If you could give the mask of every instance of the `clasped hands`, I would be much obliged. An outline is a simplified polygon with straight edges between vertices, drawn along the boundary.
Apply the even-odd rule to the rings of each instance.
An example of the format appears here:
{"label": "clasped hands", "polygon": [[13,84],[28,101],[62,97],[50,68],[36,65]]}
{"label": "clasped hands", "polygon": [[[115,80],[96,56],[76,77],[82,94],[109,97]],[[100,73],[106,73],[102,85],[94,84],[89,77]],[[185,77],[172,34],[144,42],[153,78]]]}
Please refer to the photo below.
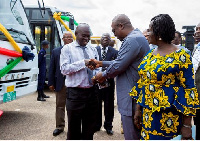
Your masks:
{"label": "clasped hands", "polygon": [[[99,61],[95,59],[85,59],[85,64],[89,69],[93,70],[97,68],[102,67],[102,61]],[[100,72],[96,74],[92,79],[93,84],[97,83],[101,83],[100,84],[104,82],[106,79],[107,78],[103,77],[102,72]]]}

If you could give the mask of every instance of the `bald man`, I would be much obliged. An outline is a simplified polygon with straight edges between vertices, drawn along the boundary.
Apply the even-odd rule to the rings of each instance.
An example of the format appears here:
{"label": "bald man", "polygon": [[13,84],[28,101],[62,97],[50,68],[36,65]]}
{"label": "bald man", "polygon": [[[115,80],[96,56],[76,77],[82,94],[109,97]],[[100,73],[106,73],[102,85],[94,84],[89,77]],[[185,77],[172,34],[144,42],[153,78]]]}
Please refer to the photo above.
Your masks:
{"label": "bald man", "polygon": [[97,93],[95,92],[95,88],[91,80],[91,79],[96,72],[91,70],[86,67],[89,63],[89,59],[98,59],[99,57],[96,49],[89,44],[88,43],[90,39],[91,34],[89,25],[85,24],[79,24],[76,29],[75,33],[76,37],[76,41],[72,42],[71,44],[65,45],[61,51],[60,62],[61,74],[66,75],[65,84],[67,88],[67,96],[66,105],[68,120],[68,127],[67,140],[92,140],[95,130],[96,121],[97,117],[98,103]]}
{"label": "bald man", "polygon": [[[66,88],[64,84],[64,75],[61,74],[60,67],[60,62],[59,64],[60,59],[61,49],[64,47],[62,46],[52,50],[52,54],[50,62],[49,75],[48,82],[49,88],[51,91],[55,91],[56,95],[56,128],[53,132],[53,136],[57,136],[58,135],[62,132],[64,131],[65,123],[65,113],[66,95]],[[73,41],[73,37],[71,33],[69,32],[66,33],[65,32],[62,39],[64,43],[64,45],[71,43]]]}
{"label": "bald man", "polygon": [[149,51],[149,45],[146,39],[143,35],[138,29],[134,29],[129,18],[126,15],[122,14],[118,14],[112,21],[112,31],[117,38],[121,41],[122,41],[122,44],[119,50],[118,55],[116,59],[112,61],[100,61],[92,60],[97,64],[96,67],[100,66],[101,67],[108,67],[104,72],[100,72],[95,76],[95,80],[101,83],[107,78],[112,78],[116,77],[117,100],[118,108],[119,111],[121,115],[122,125],[123,123],[124,136],[126,140],[139,140],[140,138],[140,131],[134,126],[133,119],[135,108],[136,103],[135,102],[128,94],[133,86],[136,84],[139,78],[138,71],[138,66],[147,52]]}

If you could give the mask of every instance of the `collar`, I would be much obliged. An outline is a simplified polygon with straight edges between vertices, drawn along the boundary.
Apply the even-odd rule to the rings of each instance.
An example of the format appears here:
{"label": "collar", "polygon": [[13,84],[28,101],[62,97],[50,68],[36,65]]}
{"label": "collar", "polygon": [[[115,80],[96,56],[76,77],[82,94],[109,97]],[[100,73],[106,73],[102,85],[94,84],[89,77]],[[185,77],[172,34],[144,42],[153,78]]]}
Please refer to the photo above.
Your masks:
{"label": "collar", "polygon": [[[76,41],[74,41],[75,47],[82,47],[84,47],[83,46],[79,45],[80,44]],[[85,45],[84,48],[87,48],[88,47],[88,43],[86,46]]]}
{"label": "collar", "polygon": [[[100,45],[101,50],[104,50],[102,45]],[[106,49],[105,50],[107,51],[108,50],[108,46],[104,48]]]}
{"label": "collar", "polygon": [[43,50],[46,54],[46,51],[43,47],[41,50]]}

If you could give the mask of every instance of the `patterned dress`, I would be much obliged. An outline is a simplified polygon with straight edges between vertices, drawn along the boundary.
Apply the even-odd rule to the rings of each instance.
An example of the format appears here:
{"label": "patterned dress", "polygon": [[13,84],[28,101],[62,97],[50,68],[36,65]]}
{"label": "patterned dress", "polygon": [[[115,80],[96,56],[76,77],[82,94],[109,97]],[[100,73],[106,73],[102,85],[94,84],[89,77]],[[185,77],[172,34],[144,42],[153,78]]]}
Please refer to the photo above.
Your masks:
{"label": "patterned dress", "polygon": [[180,134],[182,123],[182,114],[190,116],[194,116],[196,112],[196,109],[200,107],[199,104],[198,94],[194,82],[194,78],[193,67],[190,55],[183,49],[180,49],[165,56],[155,55],[152,54],[153,50],[150,50],[144,58],[139,67],[138,71],[140,78],[136,85],[134,86],[129,94],[136,99],[138,104],[142,106],[143,109],[142,114],[142,128],[141,135],[142,139],[148,140],[149,139],[153,140],[160,139],[171,139],[176,136]]}

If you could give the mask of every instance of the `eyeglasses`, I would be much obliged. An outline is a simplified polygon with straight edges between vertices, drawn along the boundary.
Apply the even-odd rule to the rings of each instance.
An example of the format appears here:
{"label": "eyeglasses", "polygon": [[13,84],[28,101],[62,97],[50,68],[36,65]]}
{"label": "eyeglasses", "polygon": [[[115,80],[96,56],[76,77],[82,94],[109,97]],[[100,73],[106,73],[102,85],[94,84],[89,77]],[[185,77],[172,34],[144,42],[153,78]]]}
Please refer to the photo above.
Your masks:
{"label": "eyeglasses", "polygon": [[112,31],[115,35],[115,29],[113,27]]}
{"label": "eyeglasses", "polygon": [[[116,30],[114,27],[112,30],[112,31],[115,35]],[[117,24],[117,25],[114,26],[117,27],[121,24]]]}
{"label": "eyeglasses", "polygon": [[[130,22],[126,22],[124,23],[120,23],[114,26],[117,26],[115,27],[123,26],[128,24],[132,24]],[[112,31],[115,35],[116,30],[114,27],[112,30]]]}

